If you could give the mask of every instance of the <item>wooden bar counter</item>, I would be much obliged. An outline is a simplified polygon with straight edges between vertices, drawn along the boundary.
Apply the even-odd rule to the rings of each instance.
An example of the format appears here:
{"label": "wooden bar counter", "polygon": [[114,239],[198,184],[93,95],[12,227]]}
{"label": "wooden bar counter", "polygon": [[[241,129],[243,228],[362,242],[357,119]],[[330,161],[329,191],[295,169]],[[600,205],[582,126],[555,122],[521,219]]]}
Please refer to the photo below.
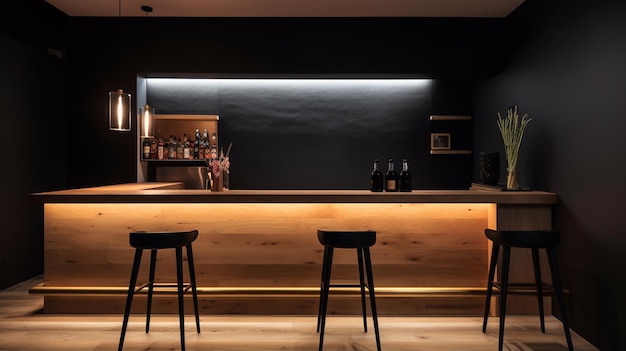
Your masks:
{"label": "wooden bar counter", "polygon": [[[194,245],[194,256],[199,287],[201,314],[241,313],[256,314],[316,314],[323,249],[317,240],[317,229],[364,230],[377,230],[377,244],[371,249],[380,315],[482,315],[490,249],[484,234],[484,228],[511,229],[552,229],[552,212],[557,200],[557,194],[538,191],[438,190],[415,190],[410,193],[374,193],[364,190],[229,190],[222,192],[183,189],[183,183],[154,183],[150,182],[99,187],[32,194],[42,204],[44,213],[44,283],[31,289],[31,294],[44,294],[44,313],[122,313],[134,252],[129,245],[128,234],[133,231],[187,230],[198,229],[200,234]],[[358,292],[349,288],[336,292],[329,304],[329,313],[351,314],[360,312]],[[338,249],[333,270],[333,280],[350,280],[357,276],[355,251]],[[171,281],[175,278],[174,250],[160,252],[156,273],[157,279]],[[511,296],[512,313],[537,313],[535,300],[528,296]],[[172,292],[158,295],[153,306],[155,313],[176,313],[175,297]],[[533,277],[527,257],[517,255],[512,266],[512,278]],[[136,313],[144,310],[145,297],[140,296],[134,306]],[[147,277],[147,260],[139,273]],[[193,307],[189,299],[185,307]]]}

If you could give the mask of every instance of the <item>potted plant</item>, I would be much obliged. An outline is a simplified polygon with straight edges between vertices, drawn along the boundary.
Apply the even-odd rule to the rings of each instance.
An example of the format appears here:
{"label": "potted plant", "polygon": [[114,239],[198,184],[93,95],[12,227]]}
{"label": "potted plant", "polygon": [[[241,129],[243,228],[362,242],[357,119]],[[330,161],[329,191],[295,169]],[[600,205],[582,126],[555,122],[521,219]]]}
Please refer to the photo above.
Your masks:
{"label": "potted plant", "polygon": [[503,119],[499,112],[497,123],[501,133],[504,142],[504,146],[507,163],[507,184],[506,188],[509,190],[515,190],[519,188],[518,183],[517,164],[520,147],[525,129],[527,125],[531,120],[528,116],[528,114],[524,114],[520,119],[516,104],[515,106],[508,109],[507,113],[507,117]]}

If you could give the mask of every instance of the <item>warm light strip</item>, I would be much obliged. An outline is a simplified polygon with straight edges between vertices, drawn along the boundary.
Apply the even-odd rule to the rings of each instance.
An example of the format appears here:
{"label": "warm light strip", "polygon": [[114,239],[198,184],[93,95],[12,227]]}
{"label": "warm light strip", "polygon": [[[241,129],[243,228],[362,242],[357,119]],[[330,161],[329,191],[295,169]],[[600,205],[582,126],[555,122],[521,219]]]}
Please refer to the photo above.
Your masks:
{"label": "warm light strip", "polygon": [[[199,295],[210,295],[216,297],[287,297],[291,296],[308,297],[314,297],[319,296],[319,287],[200,287],[196,288]],[[485,296],[487,288],[481,287],[378,287],[375,291],[377,297],[457,297]],[[70,286],[61,286],[47,287],[44,283],[30,289],[29,294],[64,296],[91,295],[126,295],[129,287],[114,287],[94,286],[90,287]],[[332,288],[330,293],[347,296],[360,296],[360,290],[356,288]],[[509,293],[513,294],[536,295],[534,287],[528,286],[518,286],[509,288]],[[155,290],[155,295],[177,295],[176,288]],[[549,296],[553,294],[549,291],[544,291],[544,295]],[[498,288],[493,290],[494,296],[499,294]],[[139,294],[148,294],[143,289]],[[563,292],[567,294],[568,290]]]}

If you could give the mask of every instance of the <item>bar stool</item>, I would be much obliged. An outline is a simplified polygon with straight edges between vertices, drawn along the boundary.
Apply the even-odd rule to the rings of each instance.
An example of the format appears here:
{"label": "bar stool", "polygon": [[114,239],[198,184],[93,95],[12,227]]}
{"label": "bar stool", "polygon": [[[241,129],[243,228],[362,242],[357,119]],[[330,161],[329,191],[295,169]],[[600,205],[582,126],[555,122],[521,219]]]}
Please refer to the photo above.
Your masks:
{"label": "bar stool", "polygon": [[[501,351],[503,347],[503,340],[507,295],[517,293],[508,288],[523,287],[535,287],[538,299],[541,329],[542,333],[545,333],[543,302],[543,291],[552,292],[557,298],[562,317],[562,321],[569,351],[573,351],[573,348],[557,263],[555,249],[560,243],[560,232],[556,231],[501,231],[486,229],[485,233],[488,239],[493,242],[489,271],[483,326],[482,331],[485,334],[493,288],[500,290],[500,308],[499,343],[498,350]],[[508,281],[509,276],[510,254],[511,247],[531,249],[534,269],[535,283],[512,283]],[[552,285],[543,282],[541,277],[538,251],[541,247],[546,250],[552,277]],[[501,274],[501,282],[494,281],[495,271],[498,259],[499,247],[503,247]]]}
{"label": "bar stool", "polygon": [[[198,236],[198,230],[186,231],[142,232],[131,232],[129,240],[131,246],[136,248],[129,286],[123,322],[118,350],[122,350],[130,312],[133,296],[147,287],[148,291],[146,321],[146,333],[149,332],[150,317],[153,289],[161,287],[165,288],[177,287],[181,349],[185,351],[184,324],[184,309],[183,294],[191,288],[193,297],[197,333],[200,333],[199,317],[196,286],[195,274],[192,250],[192,243]],[[155,283],[154,279],[157,253],[158,249],[175,249],[177,279],[177,283]],[[151,251],[149,281],[137,287],[137,278],[142,255],[143,249]],[[190,278],[190,283],[183,282],[183,258],[182,247],[186,247]]]}
{"label": "bar stool", "polygon": [[[318,315],[317,330],[320,334],[319,351],[323,350],[323,343],[329,291],[331,287],[360,287],[362,309],[363,317],[364,331],[367,332],[365,292],[366,287],[369,293],[376,338],[377,350],[381,351],[376,307],[374,285],[370,253],[370,247],[374,245],[376,241],[376,232],[371,230],[365,231],[336,231],[318,230],[318,240],[324,247],[324,255],[322,268],[320,294],[320,301]],[[359,284],[331,284],[330,280],[334,248],[342,249],[356,249],[358,262],[359,276]],[[365,283],[363,267],[364,265],[367,276],[367,284]]]}

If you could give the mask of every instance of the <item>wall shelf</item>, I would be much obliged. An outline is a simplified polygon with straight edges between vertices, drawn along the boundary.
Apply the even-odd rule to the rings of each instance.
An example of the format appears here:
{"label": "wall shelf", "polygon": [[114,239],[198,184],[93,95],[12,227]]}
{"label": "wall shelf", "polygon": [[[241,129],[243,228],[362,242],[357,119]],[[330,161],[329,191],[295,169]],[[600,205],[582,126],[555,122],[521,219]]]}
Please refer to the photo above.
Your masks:
{"label": "wall shelf", "polygon": [[206,166],[206,159],[160,159],[162,160],[156,159],[146,159],[142,158],[141,161],[143,162],[147,162],[155,166]]}
{"label": "wall shelf", "polygon": [[450,155],[454,154],[459,155],[465,155],[472,154],[472,150],[430,150],[430,154],[433,155]]}
{"label": "wall shelf", "polygon": [[431,115],[430,118],[431,121],[468,121],[472,119],[472,116],[466,115]]}
{"label": "wall shelf", "polygon": [[[472,115],[431,115],[429,119],[431,123],[431,144],[430,155],[472,155],[471,145],[472,147],[471,134],[468,132],[471,128]],[[434,138],[436,137],[443,138],[443,144],[440,139],[438,144]]]}

